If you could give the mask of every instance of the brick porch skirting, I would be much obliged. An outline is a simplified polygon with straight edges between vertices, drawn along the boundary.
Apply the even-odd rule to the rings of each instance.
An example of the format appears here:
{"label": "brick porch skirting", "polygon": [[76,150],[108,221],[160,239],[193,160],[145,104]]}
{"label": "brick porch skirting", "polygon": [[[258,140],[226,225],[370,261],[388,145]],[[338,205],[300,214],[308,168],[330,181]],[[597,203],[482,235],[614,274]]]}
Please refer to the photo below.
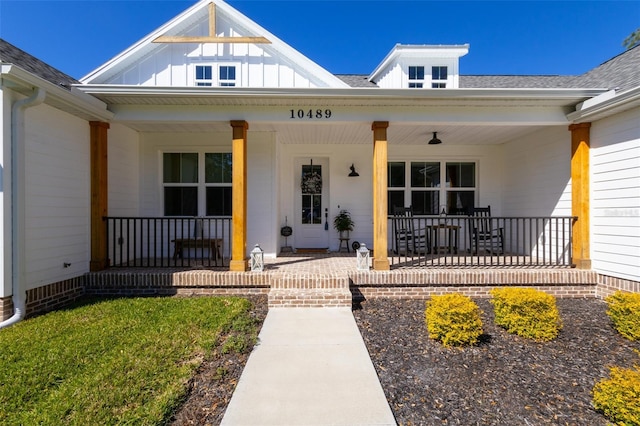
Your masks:
{"label": "brick porch skirting", "polygon": [[427,298],[434,295],[457,292],[473,297],[489,297],[489,291],[496,287],[533,287],[558,297],[578,297],[595,297],[598,277],[597,272],[573,269],[553,270],[532,270],[528,269],[512,270],[487,269],[479,270],[466,269],[462,270],[436,269],[424,269],[422,270],[401,270],[386,272],[358,272],[351,274],[350,288],[355,301],[370,298]]}
{"label": "brick porch skirting", "polygon": [[87,274],[85,282],[85,295],[109,296],[164,295],[240,295],[267,294],[270,287],[269,277],[265,274],[204,270],[147,270],[125,271],[110,270]]}
{"label": "brick porch skirting", "polygon": [[[593,271],[570,269],[407,269],[387,271],[358,271],[354,269],[337,270],[286,271],[278,270],[268,270],[262,273],[201,270],[111,270],[88,274],[71,279],[43,286],[27,292],[27,317],[58,309],[85,295],[96,296],[193,295],[247,295],[264,294],[269,295],[269,307],[321,307],[350,306],[352,300],[356,302],[368,298],[427,298],[433,295],[458,292],[474,297],[489,297],[489,292],[492,288],[506,286],[524,286],[537,288],[557,297],[591,297],[604,298],[616,291],[640,292],[640,282],[621,279],[598,274]],[[0,298],[0,319],[5,320],[13,315],[13,304],[11,296]]]}

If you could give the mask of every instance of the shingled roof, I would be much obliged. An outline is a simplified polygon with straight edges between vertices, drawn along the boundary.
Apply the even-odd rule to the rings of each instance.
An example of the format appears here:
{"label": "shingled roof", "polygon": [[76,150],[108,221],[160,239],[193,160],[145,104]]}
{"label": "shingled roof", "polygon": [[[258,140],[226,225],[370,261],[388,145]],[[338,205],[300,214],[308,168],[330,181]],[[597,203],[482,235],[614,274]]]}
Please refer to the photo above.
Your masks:
{"label": "shingled roof", "polygon": [[[460,75],[459,88],[606,88],[624,90],[634,87],[640,86],[640,46],[636,46],[612,58],[595,68],[582,75],[576,76],[542,75]],[[0,38],[0,62],[14,64],[52,83],[69,89],[73,84],[79,84],[79,81],[62,72]],[[378,87],[375,83],[368,81],[368,75],[360,74],[336,74],[337,77],[352,87]]]}
{"label": "shingled roof", "polygon": [[584,87],[598,87],[624,90],[640,86],[640,44],[612,58],[590,71],[580,76],[580,81]]}
{"label": "shingled roof", "polygon": [[337,74],[335,75],[347,84],[352,87],[379,87],[374,83],[368,80],[368,75],[350,74]]}
{"label": "shingled roof", "polygon": [[27,71],[52,83],[70,90],[72,84],[80,84],[77,80],[49,65],[0,38],[0,62],[13,64]]}
{"label": "shingled roof", "polygon": [[[459,75],[459,88],[591,88],[604,88],[625,90],[634,87],[640,86],[640,46],[636,46],[610,59],[587,73],[576,76],[548,75]],[[337,76],[352,87],[378,87],[368,80],[368,75],[348,74]]]}

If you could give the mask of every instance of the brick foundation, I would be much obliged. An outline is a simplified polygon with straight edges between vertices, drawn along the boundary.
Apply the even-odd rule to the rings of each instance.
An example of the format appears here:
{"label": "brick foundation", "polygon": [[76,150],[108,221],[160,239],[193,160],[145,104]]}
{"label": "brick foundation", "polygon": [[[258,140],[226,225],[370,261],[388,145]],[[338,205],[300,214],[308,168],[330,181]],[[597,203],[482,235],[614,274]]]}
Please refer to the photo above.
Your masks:
{"label": "brick foundation", "polygon": [[640,293],[640,282],[622,279],[599,274],[598,279],[598,284],[596,292],[596,297],[603,299],[617,291]]}
{"label": "brick foundation", "polygon": [[[434,295],[439,295],[456,292],[475,298],[486,298],[491,297],[489,293],[491,289],[499,286],[417,286],[413,287],[399,286],[392,287],[374,286],[353,286],[351,290],[354,302],[362,301],[366,299],[379,298],[418,299],[426,299]],[[514,287],[531,287],[545,292],[559,298],[594,298],[596,290],[595,285],[576,286],[554,286],[532,285],[511,286]]]}
{"label": "brick foundation", "polygon": [[26,318],[61,308],[83,296],[84,292],[84,285],[85,277],[82,276],[47,285],[33,289],[27,291],[26,314]]}
{"label": "brick foundation", "polygon": [[[197,295],[247,295],[268,294],[269,307],[345,307],[366,298],[422,298],[452,292],[459,292],[472,297],[488,297],[492,288],[504,286],[524,286],[537,288],[560,298],[603,298],[616,291],[640,292],[640,282],[600,275],[593,271],[572,269],[505,269],[494,268],[462,269],[445,269],[427,268],[384,271],[357,271],[352,258],[330,258],[326,264],[318,263],[314,259],[264,271],[263,273],[218,271],[201,269],[185,271],[161,269],[107,270],[44,286],[27,292],[27,317],[60,308],[84,295],[109,296],[178,295],[188,296]],[[0,318],[6,319],[13,315],[12,297],[0,298]]]}
{"label": "brick foundation", "polygon": [[4,321],[12,316],[14,312],[14,308],[12,298],[12,296],[8,296],[6,297],[0,298],[0,321]]}
{"label": "brick foundation", "polygon": [[85,294],[99,296],[136,296],[159,295],[239,295],[268,294],[270,286],[268,274],[259,274],[204,270],[175,271],[165,270],[143,270],[139,271],[108,271],[87,274],[85,284]]}

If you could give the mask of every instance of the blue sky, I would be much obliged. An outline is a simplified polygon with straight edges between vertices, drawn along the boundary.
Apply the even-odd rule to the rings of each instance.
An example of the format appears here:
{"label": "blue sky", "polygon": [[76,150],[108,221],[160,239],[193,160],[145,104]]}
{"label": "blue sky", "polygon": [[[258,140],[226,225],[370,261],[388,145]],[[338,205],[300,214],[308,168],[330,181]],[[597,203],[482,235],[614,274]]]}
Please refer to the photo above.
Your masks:
{"label": "blue sky", "polygon": [[[311,1],[273,1],[227,0],[229,4],[332,73],[370,74],[396,43],[415,44],[470,44],[469,54],[461,59],[460,70],[462,74],[581,74],[623,51],[622,40],[640,25],[640,1],[419,1]],[[72,1],[46,0],[0,0],[0,37],[76,78],[82,77],[194,4],[196,0],[94,0]]]}

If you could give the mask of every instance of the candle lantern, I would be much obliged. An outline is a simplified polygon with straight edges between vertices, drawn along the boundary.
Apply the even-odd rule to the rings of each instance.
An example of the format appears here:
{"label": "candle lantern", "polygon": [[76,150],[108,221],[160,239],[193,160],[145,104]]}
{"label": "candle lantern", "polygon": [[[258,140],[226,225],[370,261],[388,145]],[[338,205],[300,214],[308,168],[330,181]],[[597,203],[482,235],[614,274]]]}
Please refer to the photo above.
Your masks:
{"label": "candle lantern", "polygon": [[250,255],[250,267],[251,271],[256,272],[262,272],[264,269],[264,251],[260,248],[259,244],[256,244]]}
{"label": "candle lantern", "polygon": [[370,253],[363,242],[356,251],[356,264],[357,270],[362,271],[369,271],[369,263]]}

